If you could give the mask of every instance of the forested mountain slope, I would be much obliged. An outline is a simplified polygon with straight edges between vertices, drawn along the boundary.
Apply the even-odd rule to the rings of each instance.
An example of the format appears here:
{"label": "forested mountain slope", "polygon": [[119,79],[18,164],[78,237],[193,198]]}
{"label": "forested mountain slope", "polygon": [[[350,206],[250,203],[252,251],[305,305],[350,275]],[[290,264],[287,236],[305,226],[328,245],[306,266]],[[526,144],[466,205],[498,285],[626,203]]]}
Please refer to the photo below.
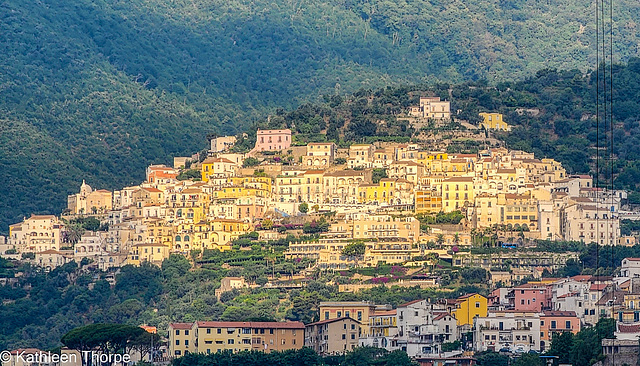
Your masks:
{"label": "forested mountain slope", "polygon": [[[0,179],[0,231],[32,212],[57,212],[63,208],[66,194],[76,190],[82,177],[98,188],[115,188],[142,180],[145,165],[205,148],[207,132],[239,132],[253,120],[278,107],[290,108],[324,93],[346,93],[362,88],[437,80],[458,81],[486,78],[491,81],[528,75],[543,67],[585,68],[593,63],[593,9],[579,1],[533,3],[522,0],[496,1],[373,1],[215,0],[49,0],[37,1],[3,0],[0,4]],[[616,53],[622,60],[638,54],[638,3],[628,0],[614,4]]]}

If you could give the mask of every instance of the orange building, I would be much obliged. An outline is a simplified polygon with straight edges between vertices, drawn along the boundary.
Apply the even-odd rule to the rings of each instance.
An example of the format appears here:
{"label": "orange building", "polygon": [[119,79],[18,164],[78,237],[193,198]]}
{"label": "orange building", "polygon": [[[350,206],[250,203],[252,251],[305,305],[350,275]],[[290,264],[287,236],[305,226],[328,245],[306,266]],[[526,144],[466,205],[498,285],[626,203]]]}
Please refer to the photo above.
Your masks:
{"label": "orange building", "polygon": [[554,333],[570,332],[576,335],[580,330],[581,324],[579,319],[574,311],[544,311],[542,316],[540,318],[540,327],[541,337],[540,350],[543,352],[549,349],[553,338]]}

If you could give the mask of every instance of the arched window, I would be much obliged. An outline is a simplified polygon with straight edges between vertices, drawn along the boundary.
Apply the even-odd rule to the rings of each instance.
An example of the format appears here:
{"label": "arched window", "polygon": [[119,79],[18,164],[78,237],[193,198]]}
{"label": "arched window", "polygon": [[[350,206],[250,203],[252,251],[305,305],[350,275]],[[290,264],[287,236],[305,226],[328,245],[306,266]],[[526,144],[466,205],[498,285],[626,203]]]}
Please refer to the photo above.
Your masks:
{"label": "arched window", "polygon": [[190,237],[187,235],[185,235],[184,240],[186,242],[190,241]]}
{"label": "arched window", "polygon": [[177,242],[181,241],[181,237],[180,236],[176,236],[175,241]]}

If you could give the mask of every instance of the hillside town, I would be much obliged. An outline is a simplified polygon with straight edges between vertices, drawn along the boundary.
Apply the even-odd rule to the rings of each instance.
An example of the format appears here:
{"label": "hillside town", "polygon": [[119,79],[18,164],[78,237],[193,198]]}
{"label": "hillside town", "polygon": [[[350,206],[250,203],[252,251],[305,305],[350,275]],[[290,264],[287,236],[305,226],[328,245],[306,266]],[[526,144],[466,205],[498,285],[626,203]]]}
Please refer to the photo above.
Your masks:
{"label": "hillside town", "polygon": [[[581,275],[559,278],[549,276],[578,258],[578,253],[534,250],[536,241],[595,243],[603,247],[636,245],[637,237],[621,234],[621,218],[633,215],[625,210],[627,192],[595,186],[592,176],[569,174],[557,160],[535,157],[533,153],[494,146],[474,153],[453,153],[427,150],[419,143],[378,142],[341,147],[332,142],[320,142],[297,146],[290,129],[258,130],[254,147],[247,153],[233,151],[237,136],[213,137],[208,153],[175,158],[173,166],[149,165],[144,183],[112,191],[94,188],[83,180],[76,194],[69,195],[67,209],[60,215],[33,215],[10,227],[9,237],[0,240],[0,256],[20,260],[49,271],[72,261],[102,271],[116,271],[125,265],[160,264],[177,253],[195,261],[206,251],[226,252],[247,250],[236,241],[249,238],[264,242],[294,237],[282,254],[286,260],[308,263],[287,282],[270,275],[265,286],[301,286],[306,274],[315,270],[331,272],[393,264],[406,276],[401,279],[375,277],[338,284],[341,293],[379,286],[441,288],[443,279],[431,269],[445,262],[453,268],[480,268],[486,271],[489,296],[474,293],[433,301],[421,299],[394,306],[366,301],[322,301],[314,322],[231,322],[198,320],[188,323],[170,323],[167,330],[167,357],[178,357],[190,352],[213,353],[223,350],[286,350],[309,346],[321,355],[336,355],[363,345],[403,351],[423,365],[472,365],[474,352],[492,351],[512,354],[541,353],[549,350],[554,333],[569,332],[574,334],[606,317],[616,319],[616,339],[603,341],[604,353],[615,348],[619,360],[638,352],[640,292],[640,258],[625,258],[616,276]],[[436,98],[421,98],[420,106],[412,107],[409,115],[435,119],[450,119],[449,104]],[[510,131],[501,114],[483,113],[483,129]],[[241,277],[227,277],[217,294],[258,285]],[[93,230],[75,230],[74,222],[91,219],[98,222]]]}

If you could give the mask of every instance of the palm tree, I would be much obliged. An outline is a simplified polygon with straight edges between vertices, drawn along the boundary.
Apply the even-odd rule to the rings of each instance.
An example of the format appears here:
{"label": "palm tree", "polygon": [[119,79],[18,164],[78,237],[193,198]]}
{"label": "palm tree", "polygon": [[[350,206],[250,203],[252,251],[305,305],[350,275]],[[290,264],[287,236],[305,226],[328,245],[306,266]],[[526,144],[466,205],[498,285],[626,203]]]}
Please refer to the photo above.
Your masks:
{"label": "palm tree", "polygon": [[478,235],[478,232],[476,228],[472,229],[470,233],[472,238],[472,245],[474,245],[476,244],[476,240]]}
{"label": "palm tree", "polygon": [[445,241],[444,236],[443,234],[437,234],[436,239],[436,244],[440,245],[439,246],[443,245],[444,241]]}

